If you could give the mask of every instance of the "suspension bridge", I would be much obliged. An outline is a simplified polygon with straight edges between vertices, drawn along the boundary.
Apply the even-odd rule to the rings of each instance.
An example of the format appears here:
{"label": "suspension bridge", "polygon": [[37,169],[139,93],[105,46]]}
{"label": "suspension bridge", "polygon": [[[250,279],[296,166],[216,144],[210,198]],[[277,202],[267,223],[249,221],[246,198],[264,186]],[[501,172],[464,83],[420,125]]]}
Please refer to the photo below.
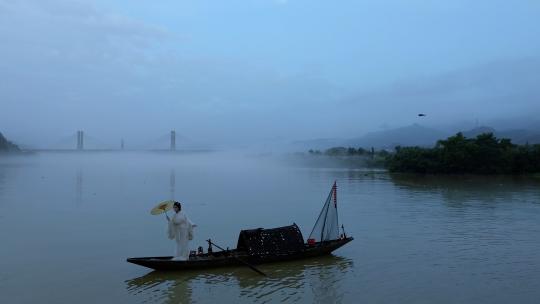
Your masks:
{"label": "suspension bridge", "polygon": [[123,138],[119,140],[116,145],[102,140],[82,130],[77,130],[76,132],[62,138],[46,148],[32,149],[27,149],[27,151],[46,152],[96,152],[119,151],[137,151],[178,152],[202,152],[211,150],[208,146],[196,142],[186,137],[177,134],[176,130],[172,130],[168,133],[141,144],[127,145]]}

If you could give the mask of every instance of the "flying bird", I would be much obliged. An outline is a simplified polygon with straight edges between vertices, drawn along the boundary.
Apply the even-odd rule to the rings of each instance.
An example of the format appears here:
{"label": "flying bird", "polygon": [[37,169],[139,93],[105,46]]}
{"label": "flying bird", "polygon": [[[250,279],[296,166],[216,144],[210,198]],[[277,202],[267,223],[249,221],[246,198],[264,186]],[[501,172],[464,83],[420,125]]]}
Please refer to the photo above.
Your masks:
{"label": "flying bird", "polygon": [[420,117],[423,117],[427,115],[425,114],[421,113],[417,115]]}

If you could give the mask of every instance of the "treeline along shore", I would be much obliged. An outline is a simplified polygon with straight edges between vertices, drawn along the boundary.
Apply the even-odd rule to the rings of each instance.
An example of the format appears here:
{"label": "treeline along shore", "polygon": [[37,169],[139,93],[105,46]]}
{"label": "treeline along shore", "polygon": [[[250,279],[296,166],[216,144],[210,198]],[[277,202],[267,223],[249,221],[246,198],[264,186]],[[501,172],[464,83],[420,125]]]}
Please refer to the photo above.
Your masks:
{"label": "treeline along shore", "polygon": [[[341,167],[351,167],[384,168],[386,163],[387,158],[390,154],[390,152],[383,150],[376,150],[373,148],[369,149],[348,147],[333,147],[323,151],[319,150],[309,150],[308,152],[311,157],[315,159],[315,161],[307,165],[319,165],[324,162],[324,159],[329,159],[334,160],[333,165],[337,165]],[[329,166],[330,163],[326,162]]]}
{"label": "treeline along shore", "polygon": [[515,174],[540,173],[540,145],[514,145],[510,139],[498,139],[491,133],[480,134],[475,138],[465,138],[461,132],[444,140],[439,140],[434,148],[410,147],[396,147],[395,152],[389,155],[386,160],[386,167],[392,172],[435,173],[458,174]]}
{"label": "treeline along shore", "polygon": [[439,174],[521,174],[540,173],[540,145],[517,145],[512,143],[510,139],[498,139],[491,133],[480,134],[475,138],[466,138],[462,133],[458,133],[444,140],[439,140],[434,147],[405,147],[397,146],[393,151],[356,148],[337,147],[328,149],[323,152],[316,150],[309,150],[310,155],[325,155],[331,157],[355,157],[359,156],[369,160],[369,164],[386,168],[391,172]]}

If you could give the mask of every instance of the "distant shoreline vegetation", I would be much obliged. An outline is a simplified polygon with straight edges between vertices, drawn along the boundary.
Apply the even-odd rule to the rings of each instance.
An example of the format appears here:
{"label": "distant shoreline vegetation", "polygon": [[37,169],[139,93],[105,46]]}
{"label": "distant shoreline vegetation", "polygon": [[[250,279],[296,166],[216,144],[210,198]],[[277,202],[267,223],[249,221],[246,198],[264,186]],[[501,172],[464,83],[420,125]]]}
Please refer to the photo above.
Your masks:
{"label": "distant shoreline vegetation", "polygon": [[386,160],[386,166],[390,172],[430,173],[455,174],[523,174],[540,172],[540,145],[514,145],[510,139],[498,139],[491,133],[483,133],[474,138],[465,138],[461,132],[444,140],[439,140],[434,148],[410,147],[396,147],[395,152],[389,155]]}
{"label": "distant shoreline vegetation", "polygon": [[[462,133],[458,133],[444,140],[439,140],[434,147],[430,148],[416,146],[412,147],[405,147],[397,146],[393,151],[358,148],[334,147],[324,151],[316,150],[309,150],[309,155],[337,158],[343,161],[348,159],[350,163],[355,163],[360,166],[373,167],[386,167],[390,172],[432,174],[519,174],[540,173],[540,145],[517,145],[512,143],[510,139],[498,139],[491,133],[483,133],[474,138],[466,138]],[[361,162],[354,162],[353,159],[361,159]]]}
{"label": "distant shoreline vegetation", "polygon": [[374,168],[384,168],[386,163],[387,158],[390,154],[390,152],[383,150],[381,150],[348,147],[334,147],[324,150],[324,151],[312,149],[308,151],[309,155],[315,158],[321,158],[337,160],[343,166],[363,167]]}

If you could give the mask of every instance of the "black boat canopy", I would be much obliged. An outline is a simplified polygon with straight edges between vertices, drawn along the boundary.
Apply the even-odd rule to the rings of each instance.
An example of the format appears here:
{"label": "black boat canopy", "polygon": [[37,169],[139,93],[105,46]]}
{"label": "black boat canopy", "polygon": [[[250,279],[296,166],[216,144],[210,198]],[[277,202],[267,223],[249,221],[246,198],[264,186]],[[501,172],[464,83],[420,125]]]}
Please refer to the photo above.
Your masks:
{"label": "black boat canopy", "polygon": [[265,229],[261,228],[248,230],[242,230],[239,235],[237,246],[237,250],[245,250],[250,255],[257,255],[261,256],[279,254],[288,254],[294,252],[300,252],[304,250],[304,240],[301,232],[297,225],[294,222],[293,225],[269,229]]}

